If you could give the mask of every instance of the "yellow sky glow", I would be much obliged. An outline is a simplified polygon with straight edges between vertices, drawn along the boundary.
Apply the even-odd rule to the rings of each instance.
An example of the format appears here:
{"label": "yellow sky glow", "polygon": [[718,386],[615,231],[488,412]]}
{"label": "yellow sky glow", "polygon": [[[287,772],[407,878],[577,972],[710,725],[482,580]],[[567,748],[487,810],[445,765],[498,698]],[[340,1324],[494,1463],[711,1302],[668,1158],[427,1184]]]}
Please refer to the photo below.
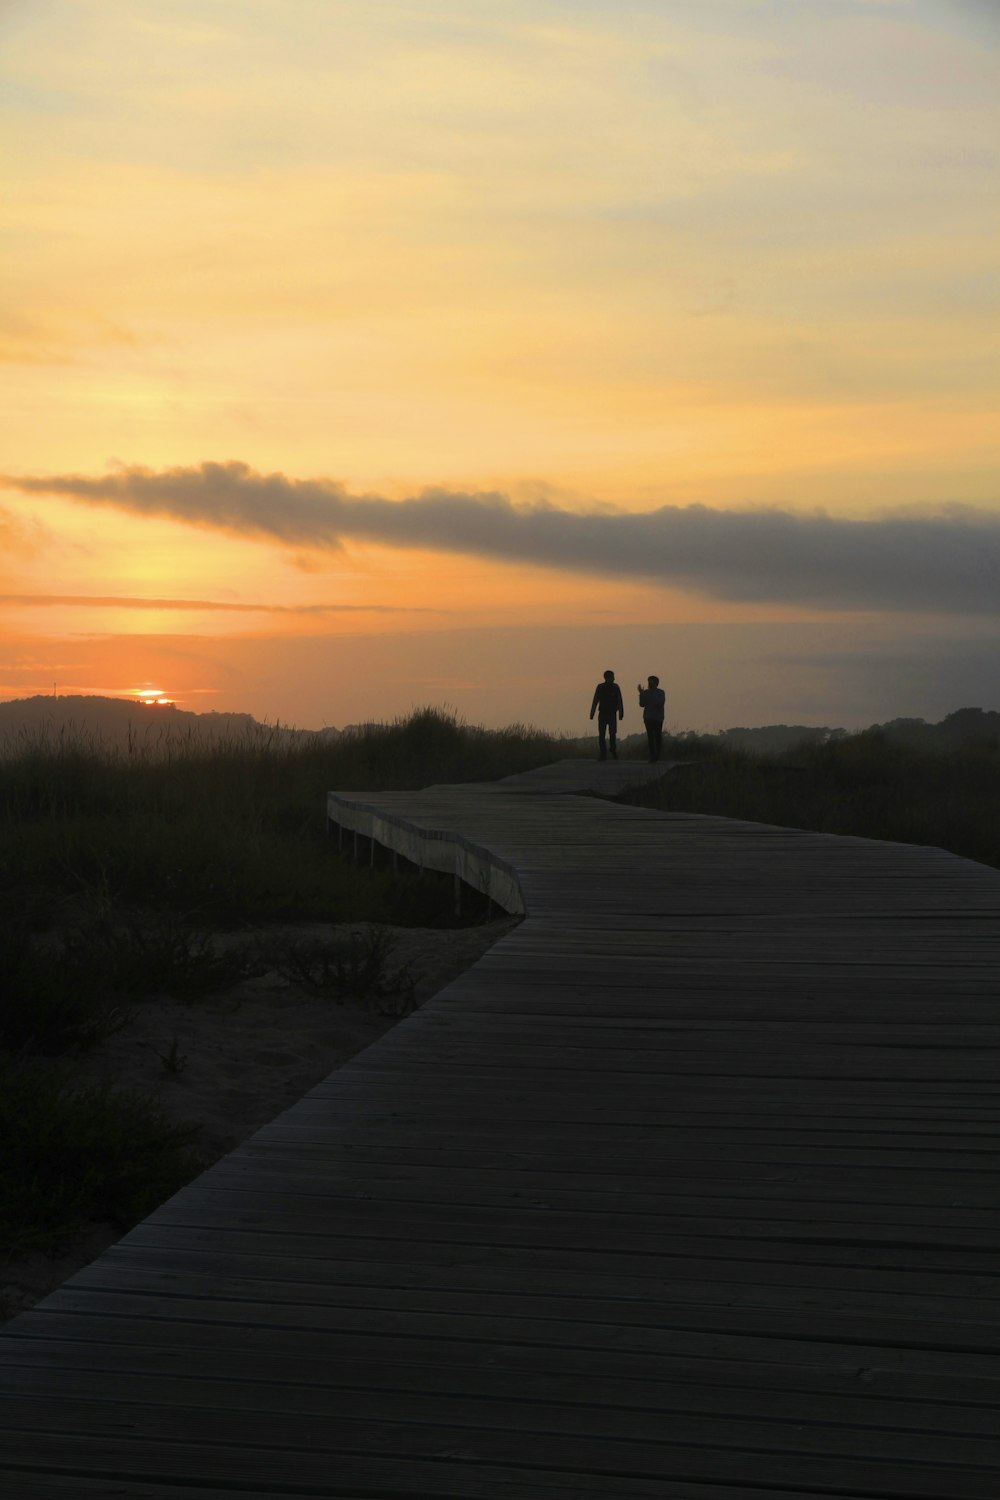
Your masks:
{"label": "yellow sky glow", "polygon": [[[816,0],[759,7],[732,0],[586,0],[443,0],[365,8],[346,0],[13,0],[0,17],[4,48],[0,126],[9,141],[0,212],[0,432],[8,475],[102,475],[116,462],[157,470],[236,459],[263,473],[341,480],[351,493],[404,498],[436,486],[583,511],[601,505],[637,513],[672,504],[869,518],[971,507],[997,518],[997,248],[999,24],[973,0]],[[0,490],[0,604],[7,652],[0,694],[50,690],[54,674],[92,690],[97,668],[76,655],[73,642],[113,641],[120,670],[103,661],[100,682],[157,682],[166,696],[268,712],[267,689],[213,660],[210,642],[399,636],[401,652],[419,634],[595,625],[657,626],[857,621],[860,609],[737,589],[558,570],[536,563],[345,539],[339,552],[283,543],[11,489]],[[348,716],[394,707],[360,681]],[[564,689],[550,679],[530,702],[541,716]],[[317,718],[304,666],[297,715]],[[143,641],[145,673],[137,672],[128,640]]]}

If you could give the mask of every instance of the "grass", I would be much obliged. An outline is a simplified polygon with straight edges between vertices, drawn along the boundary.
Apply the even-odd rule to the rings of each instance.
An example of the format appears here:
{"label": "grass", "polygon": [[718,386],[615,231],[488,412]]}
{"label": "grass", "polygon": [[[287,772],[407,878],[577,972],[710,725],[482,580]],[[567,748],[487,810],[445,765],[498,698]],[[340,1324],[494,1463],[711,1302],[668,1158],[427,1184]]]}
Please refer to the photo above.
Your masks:
{"label": "grass", "polygon": [[79,1087],[67,1065],[55,1068],[8,1059],[0,1067],[0,1260],[31,1251],[57,1252],[86,1221],[110,1221],[124,1232],[185,1183],[205,1164],[198,1155],[194,1131],[171,1125],[151,1102],[134,1093],[105,1085]]}
{"label": "grass", "polygon": [[[1000,867],[1000,742],[988,739],[956,746],[918,746],[883,731],[869,731],[823,744],[802,746],[775,756],[761,757],[699,745],[698,759],[674,768],[666,778],[627,795],[623,800],[668,810],[713,814],[816,831],[935,846],[983,863]],[[683,740],[676,747],[683,756]]]}
{"label": "grass", "polygon": [[6,908],[30,925],[44,924],[61,902],[89,899],[101,891],[113,905],[167,910],[217,926],[290,918],[423,925],[452,920],[446,899],[434,882],[378,876],[360,883],[353,870],[330,858],[323,813],[327,791],[418,787],[434,782],[490,780],[541,764],[559,755],[557,741],[520,725],[498,732],[462,726],[455,718],[426,709],[390,726],[368,726],[337,739],[289,743],[262,733],[204,747],[167,745],[159,754],[108,752],[84,741],[57,738],[17,744],[0,758],[0,889]]}
{"label": "grass", "polygon": [[[88,1221],[110,1219],[124,1231],[200,1170],[196,1136],[171,1124],[152,1103],[122,1089],[74,1084],[73,1058],[127,1024],[131,1007],[153,992],[193,1000],[274,966],[308,990],[339,1004],[347,995],[379,1013],[404,1014],[413,1004],[413,977],[392,965],[383,925],[454,926],[452,881],[430,875],[360,869],[339,857],[324,833],[327,790],[403,789],[441,782],[491,780],[551,761],[566,751],[550,737],[519,725],[499,732],[462,725],[453,716],[427,709],[389,725],[366,726],[337,738],[292,739],[266,730],[207,745],[184,739],[113,749],[80,736],[24,737],[0,747],[0,1060],[0,1260],[31,1250],[54,1251]],[[344,943],[216,943],[218,930],[296,921],[376,925]],[[186,1060],[175,1041],[160,1059],[166,1072],[181,1073]]]}

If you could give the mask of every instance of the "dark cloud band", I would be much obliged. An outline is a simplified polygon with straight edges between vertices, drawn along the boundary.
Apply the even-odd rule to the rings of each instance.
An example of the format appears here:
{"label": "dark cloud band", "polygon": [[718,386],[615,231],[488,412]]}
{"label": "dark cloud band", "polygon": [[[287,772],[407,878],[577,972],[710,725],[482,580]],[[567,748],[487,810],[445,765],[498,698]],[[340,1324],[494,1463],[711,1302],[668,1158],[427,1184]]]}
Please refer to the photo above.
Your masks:
{"label": "dark cloud band", "polygon": [[666,505],[649,512],[576,512],[547,505],[517,506],[504,494],[431,489],[405,500],[350,494],[336,481],[257,473],[241,462],[158,471],[126,466],[100,477],[65,475],[4,477],[0,482],[21,492],[58,496],[308,548],[336,549],[350,536],[398,547],[429,548],[619,578],[636,577],[691,589],[732,601],[810,604],[827,608],[996,614],[1000,608],[1000,514],[953,507],[936,516],[894,516],[871,521],[771,509],[729,510]]}

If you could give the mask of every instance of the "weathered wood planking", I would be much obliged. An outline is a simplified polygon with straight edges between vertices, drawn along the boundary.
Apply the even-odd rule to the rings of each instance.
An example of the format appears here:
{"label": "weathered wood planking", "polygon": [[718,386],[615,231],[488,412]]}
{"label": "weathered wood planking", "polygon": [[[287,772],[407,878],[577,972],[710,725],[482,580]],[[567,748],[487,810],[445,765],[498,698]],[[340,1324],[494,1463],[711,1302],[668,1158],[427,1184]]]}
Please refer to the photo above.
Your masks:
{"label": "weathered wood planking", "polygon": [[1000,1219],[995,1175],[1000,1152],[1000,874],[942,852],[629,807],[577,794],[659,774],[638,763],[562,763],[503,783],[329,799],[341,844],[366,858],[385,848],[474,885],[528,918],[445,991],[169,1202],[0,1338],[0,1475],[12,1497],[314,1497],[629,1500],[996,1500],[1000,1493]]}

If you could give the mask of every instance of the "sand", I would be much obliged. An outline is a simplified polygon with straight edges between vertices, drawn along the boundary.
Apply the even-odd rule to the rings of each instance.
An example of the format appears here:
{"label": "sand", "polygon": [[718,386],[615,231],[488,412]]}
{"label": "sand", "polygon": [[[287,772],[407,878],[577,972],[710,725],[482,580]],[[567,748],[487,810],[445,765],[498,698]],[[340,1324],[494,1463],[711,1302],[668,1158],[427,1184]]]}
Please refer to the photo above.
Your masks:
{"label": "sand", "polygon": [[[81,1081],[107,1080],[153,1097],[172,1121],[201,1127],[201,1148],[210,1160],[216,1160],[297,1101],[311,1088],[390,1029],[400,1018],[348,999],[341,1004],[316,996],[272,971],[211,997],[185,1002],[151,994],[134,1004],[127,1027],[78,1059]],[[407,968],[413,976],[418,1006],[462,972],[517,923],[514,918],[454,930],[387,928],[392,944],[388,968]],[[35,1304],[121,1237],[121,1230],[105,1222],[85,1225],[57,1255],[29,1254],[0,1266],[0,1316],[9,1318]],[[367,931],[363,926],[331,929],[328,924],[295,924],[251,934],[226,934],[226,944],[269,938],[307,940]]]}

